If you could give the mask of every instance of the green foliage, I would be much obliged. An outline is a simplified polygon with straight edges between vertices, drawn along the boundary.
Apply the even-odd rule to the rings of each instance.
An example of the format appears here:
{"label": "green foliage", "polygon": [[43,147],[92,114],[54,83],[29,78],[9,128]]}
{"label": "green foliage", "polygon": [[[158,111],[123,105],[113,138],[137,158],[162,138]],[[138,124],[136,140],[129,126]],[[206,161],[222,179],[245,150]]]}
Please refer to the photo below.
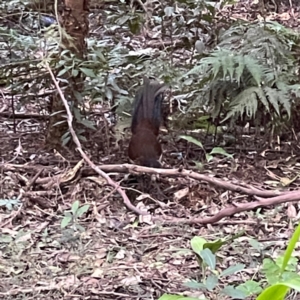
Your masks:
{"label": "green foliage", "polygon": [[264,262],[262,271],[263,271],[270,286],[265,289],[258,297],[257,300],[269,300],[267,299],[281,300],[285,299],[286,294],[292,289],[297,290],[295,291],[300,292],[300,277],[297,273],[297,266],[299,262],[299,259],[293,258],[292,254],[300,237],[300,225],[299,223],[293,235],[283,256],[278,258],[275,262],[269,259],[265,259]]}
{"label": "green foliage", "polygon": [[[239,264],[233,265],[229,267],[220,273],[217,268],[217,258],[216,254],[221,247],[230,243],[235,239],[239,237],[243,233],[241,233],[228,239],[220,239],[215,241],[209,242],[201,237],[194,237],[191,241],[191,246],[194,254],[201,269],[202,278],[201,282],[194,280],[185,283],[185,286],[189,287],[193,289],[199,289],[205,292],[212,292],[216,295],[221,299],[222,295],[233,297],[235,299],[244,299],[246,296],[245,292],[238,289],[238,288],[229,285],[224,288],[221,288],[219,281],[223,278],[231,275],[244,269],[244,264]],[[164,295],[158,300],[165,299],[178,299],[170,297],[176,295]],[[186,297],[178,298],[179,299],[191,299]]]}
{"label": "green foliage", "polygon": [[202,97],[201,103],[198,97],[193,96],[196,102],[192,107],[196,108],[204,104],[211,106],[210,112],[213,118],[221,116],[224,122],[229,119],[255,119],[258,114],[268,114],[274,122],[285,113],[290,117],[293,100],[292,94],[299,93],[300,84],[295,84],[296,80],[295,75],[298,69],[296,62],[297,57],[294,48],[299,42],[299,35],[288,30],[276,23],[267,23],[265,27],[262,23],[250,24],[246,23],[233,25],[221,35],[218,47],[205,57],[201,58],[198,64],[185,74],[183,78],[195,77],[199,78],[197,86]]}
{"label": "green foliage", "polygon": [[6,209],[11,210],[16,207],[19,207],[21,204],[20,197],[19,197],[15,199],[0,199],[0,207],[5,207]]}
{"label": "green foliage", "polygon": [[[138,44],[124,42],[124,37],[134,41],[134,35],[139,34],[144,26],[153,25],[158,29],[157,36],[161,40],[182,37],[182,43],[178,46],[191,50],[199,34],[190,34],[205,25],[205,30],[213,31],[214,17],[218,10],[211,3],[204,1],[183,1],[179,3],[175,2],[167,7],[157,2],[153,3],[153,12],[148,16],[136,2],[134,10],[123,1],[119,1],[116,5],[112,4],[112,8],[105,11],[105,22],[100,35],[98,28],[93,28],[92,34],[87,38],[88,52],[82,61],[65,49],[61,52],[61,35],[65,40],[69,38],[59,25],[54,24],[47,28],[40,28],[38,5],[34,8],[33,4],[16,0],[12,6],[9,2],[0,2],[0,12],[6,13],[8,4],[10,12],[11,29],[4,28],[1,37],[5,36],[3,67],[0,72],[0,81],[16,94],[22,94],[18,101],[21,106],[33,101],[46,112],[52,95],[52,91],[57,92],[49,75],[45,70],[45,63],[49,64],[54,73],[59,77],[70,73],[70,80],[65,76],[61,85],[72,84],[72,77],[86,76],[83,90],[79,96],[74,90],[74,97],[67,99],[69,103],[76,122],[83,125],[84,129],[94,129],[93,119],[87,114],[87,107],[93,108],[93,104],[98,103],[106,107],[113,105],[117,106],[117,113],[123,118],[119,124],[121,130],[129,124],[129,114],[134,93],[142,75],[148,74],[163,80],[167,83],[173,83],[177,95],[181,88],[181,84],[177,80],[189,65],[185,66],[180,63],[174,68],[174,53],[178,50],[168,45],[161,51],[157,51],[157,47],[149,45],[138,39]],[[80,140],[84,141],[86,134],[81,128],[75,130]],[[66,132],[62,139],[64,146],[70,139],[70,133]],[[48,86],[46,98],[40,91],[43,86]],[[19,23],[25,24],[28,31],[20,29]],[[14,63],[4,57],[14,57]],[[94,27],[94,21],[91,17],[90,24]],[[75,99],[79,106],[72,105]],[[27,19],[20,17],[11,17],[25,15]],[[27,79],[30,78],[30,84],[26,84]],[[24,94],[24,83],[27,87]],[[48,10],[44,6],[43,13]],[[65,120],[55,125],[61,125]],[[227,1],[222,1],[222,5]]]}
{"label": "green foliage", "polygon": [[[258,295],[257,300],[281,300],[286,299],[286,295],[292,289],[300,293],[300,276],[297,272],[297,267],[299,263],[299,257],[291,257],[300,236],[300,223],[296,229],[291,239],[283,256],[280,256],[274,261],[269,258],[264,258],[261,270],[261,281],[249,280],[236,286],[227,285],[222,289],[219,285],[219,280],[226,276],[229,276],[244,269],[245,265],[241,264],[232,265],[220,273],[217,269],[217,252],[221,247],[230,243],[235,239],[243,234],[241,233],[229,239],[218,240],[213,242],[207,242],[203,237],[194,237],[191,241],[191,246],[194,254],[201,269],[202,279],[201,283],[195,280],[186,283],[185,285],[191,288],[205,291],[214,292],[214,294],[225,295],[235,299],[244,299],[249,296]],[[165,294],[158,300],[165,299],[190,299],[186,297],[175,295],[180,298],[177,298],[173,295]],[[249,244],[253,246],[258,250],[262,250],[259,244],[256,240],[250,240]]]}
{"label": "green foliage", "polygon": [[[182,135],[178,137],[196,145],[197,146],[199,146],[205,153],[207,163],[208,162],[209,162],[213,159],[214,155],[222,155],[232,159],[233,157],[233,155],[226,152],[223,148],[219,147],[215,147],[209,152],[211,153],[206,153],[206,152],[201,142],[198,140],[190,136]],[[198,162],[194,162],[197,164],[198,164]]]}
{"label": "green foliage", "polygon": [[74,230],[84,231],[84,228],[79,224],[78,223],[78,219],[82,217],[83,214],[87,212],[90,206],[87,204],[80,207],[80,203],[77,199],[72,205],[72,206],[71,210],[65,211],[64,216],[64,217],[61,222],[61,228],[64,228],[71,224]]}
{"label": "green foliage", "polygon": [[[227,31],[221,32],[215,24],[215,17],[219,8],[208,1],[179,0],[166,6],[153,2],[153,14],[145,17],[143,8],[138,5],[133,10],[123,1],[114,6],[113,14],[109,9],[106,16],[103,37],[97,38],[93,35],[87,39],[88,49],[86,59],[82,61],[76,58],[67,50],[61,51],[61,36],[68,38],[61,27],[58,31],[55,24],[41,30],[39,24],[38,11],[32,11],[32,6],[28,6],[21,1],[16,0],[14,6],[10,4],[11,16],[26,12],[27,18],[14,20],[16,25],[11,28],[0,28],[3,40],[7,45],[7,56],[14,59],[3,59],[3,67],[0,73],[0,82],[6,81],[9,87],[15,94],[24,92],[24,79],[19,74],[23,74],[32,81],[27,87],[26,95],[20,97],[20,103],[34,101],[41,104],[42,108],[48,107],[44,95],[39,95],[42,86],[53,86],[51,80],[43,67],[46,61],[61,76],[67,72],[73,76],[86,75],[83,93],[73,96],[80,105],[80,109],[71,107],[76,121],[86,129],[94,129],[94,122],[88,116],[85,111],[87,98],[93,104],[98,102],[102,105],[117,105],[117,113],[123,117],[120,126],[120,130],[129,125],[129,114],[134,93],[140,77],[145,74],[153,75],[171,84],[177,101],[188,104],[187,108],[208,113],[214,118],[221,116],[222,121],[234,120],[239,117],[244,118],[255,118],[258,112],[271,115],[272,122],[280,123],[276,117],[281,117],[283,112],[290,116],[293,99],[290,94],[300,95],[300,89],[295,79],[297,72],[295,49],[300,37],[292,31],[274,22],[252,24],[239,22],[230,27],[226,24]],[[146,22],[155,26],[161,39],[181,39],[179,46],[166,46],[161,52],[144,42],[140,47],[125,44],[119,31],[131,38],[140,33]],[[203,35],[204,31],[218,37],[219,44],[210,53],[208,48],[201,54],[193,54],[177,62],[177,50],[186,49],[192,54],[196,44]],[[26,28],[30,28],[30,34],[19,29],[18,22],[26,22]],[[41,50],[39,45],[45,45],[42,59],[35,54]],[[83,142],[85,139],[85,132],[76,132]],[[233,1],[219,1],[220,8]],[[69,141],[69,133],[65,132],[64,143]],[[1,2],[5,12],[9,3]],[[17,9],[22,3],[22,12]],[[199,63],[193,67],[196,58]],[[71,103],[74,99],[66,99]]]}
{"label": "green foliage", "polygon": [[226,116],[223,120],[223,122],[228,119],[236,115],[240,115],[242,118],[244,114],[250,118],[254,118],[260,103],[268,114],[273,110],[276,114],[280,116],[280,107],[284,108],[290,118],[291,110],[291,103],[290,99],[286,90],[276,90],[272,88],[265,86],[267,87],[250,87],[246,89],[237,95],[232,101],[229,106],[229,111]]}

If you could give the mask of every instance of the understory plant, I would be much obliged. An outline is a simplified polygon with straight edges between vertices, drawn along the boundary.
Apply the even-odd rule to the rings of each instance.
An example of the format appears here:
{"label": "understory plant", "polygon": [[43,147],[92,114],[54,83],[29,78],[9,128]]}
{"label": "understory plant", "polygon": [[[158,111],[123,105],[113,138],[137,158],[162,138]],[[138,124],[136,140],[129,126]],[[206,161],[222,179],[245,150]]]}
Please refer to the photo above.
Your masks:
{"label": "understory plant", "polygon": [[[179,295],[169,294],[162,295],[158,300],[186,300],[207,299],[203,293],[213,293],[219,300],[223,297],[235,299],[244,299],[250,296],[256,296],[256,300],[281,300],[286,299],[288,293],[292,290],[296,292],[300,292],[300,277],[297,272],[297,266],[299,262],[298,258],[291,256],[300,236],[300,224],[299,224],[290,240],[285,253],[274,260],[270,258],[264,258],[260,271],[261,275],[259,281],[252,279],[236,285],[229,285],[225,286],[219,282],[223,278],[238,272],[242,272],[245,268],[245,264],[235,264],[220,272],[217,266],[217,253],[219,249],[240,236],[240,234],[228,240],[220,240],[209,242],[201,237],[194,237],[191,241],[191,247],[203,275],[200,280],[193,280],[185,283],[184,285],[191,288],[203,291],[202,298],[187,297]],[[261,248],[258,242],[251,240],[250,243],[254,248]]]}
{"label": "understory plant", "polygon": [[182,80],[189,81],[193,78],[196,83],[193,88],[198,89],[193,95],[193,103],[191,107],[194,111],[198,109],[210,114],[213,120],[217,119],[219,124],[227,123],[233,126],[237,120],[245,121],[252,120],[257,127],[261,125],[276,127],[279,131],[283,128],[282,124],[290,120],[292,107],[300,95],[300,86],[297,81],[297,74],[299,70],[298,57],[299,34],[275,22],[244,23],[238,22],[220,35],[220,41],[216,47],[205,56],[200,56],[197,64],[183,76]]}
{"label": "understory plant", "polygon": [[82,216],[83,214],[87,212],[90,206],[91,205],[87,204],[80,206],[80,203],[77,199],[72,205],[71,210],[69,210],[65,211],[64,216],[61,222],[61,227],[62,229],[70,225],[71,225],[74,230],[82,232],[86,230],[79,224],[79,220]]}
{"label": "understory plant", "polygon": [[[222,155],[224,156],[232,159],[233,157],[233,155],[228,153],[221,147],[214,147],[208,154],[206,151],[201,142],[201,141],[198,140],[191,136],[183,135],[182,135],[178,137],[194,144],[202,149],[205,153],[205,157],[207,162],[210,162],[216,154],[217,155]],[[199,164],[199,162],[195,161],[196,164]]]}

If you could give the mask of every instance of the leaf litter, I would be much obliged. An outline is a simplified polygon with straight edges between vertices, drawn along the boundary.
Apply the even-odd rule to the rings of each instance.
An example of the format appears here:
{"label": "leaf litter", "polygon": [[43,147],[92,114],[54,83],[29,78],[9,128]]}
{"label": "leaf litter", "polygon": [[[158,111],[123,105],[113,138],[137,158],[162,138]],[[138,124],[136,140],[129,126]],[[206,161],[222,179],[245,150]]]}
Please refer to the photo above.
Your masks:
{"label": "leaf litter", "polygon": [[[201,271],[191,250],[190,240],[197,235],[211,241],[223,238],[244,230],[246,234],[220,250],[217,264],[221,271],[236,263],[243,263],[246,269],[223,280],[222,285],[237,283],[252,278],[259,280],[262,259],[268,255],[275,257],[282,251],[293,230],[289,219],[298,219],[298,203],[238,213],[215,224],[197,225],[156,222],[149,218],[138,218],[125,208],[119,196],[111,190],[101,178],[96,178],[79,157],[58,156],[43,149],[42,122],[29,121],[22,123],[16,134],[1,125],[1,157],[0,242],[0,294],[2,299],[106,299],[157,299],[164,293],[180,293],[192,296],[202,295],[198,291],[185,287],[184,283],[193,279],[201,279]],[[185,218],[213,215],[228,204],[251,201],[251,196],[223,190],[206,183],[187,178],[159,177],[155,184],[146,176],[127,179],[123,174],[115,174],[114,180],[121,182],[134,204],[146,207],[154,215],[169,216]],[[275,189],[280,188],[297,189],[299,185],[299,163],[287,153],[271,152],[262,155],[243,153],[235,156],[234,163],[229,159],[212,161],[204,167],[206,173],[234,183],[254,186],[263,189]],[[107,155],[101,148],[97,150],[92,142],[86,142],[85,149],[91,149],[92,158],[97,162],[99,156],[106,159],[106,163],[123,163],[128,160],[121,148],[115,156]],[[66,211],[71,209],[73,203],[78,200],[81,205],[90,204],[89,210],[78,219],[71,219],[69,225],[61,229],[61,222]],[[248,10],[241,6],[236,8],[239,15],[244,12],[250,20]],[[177,167],[178,162],[169,156],[167,160]],[[174,145],[169,141],[166,148],[173,149]],[[189,151],[195,154],[198,147],[192,147]],[[100,128],[97,140],[103,139]],[[187,144],[178,144],[179,148],[185,148]],[[33,124],[37,130],[32,132]],[[81,227],[72,226],[76,223]]]}

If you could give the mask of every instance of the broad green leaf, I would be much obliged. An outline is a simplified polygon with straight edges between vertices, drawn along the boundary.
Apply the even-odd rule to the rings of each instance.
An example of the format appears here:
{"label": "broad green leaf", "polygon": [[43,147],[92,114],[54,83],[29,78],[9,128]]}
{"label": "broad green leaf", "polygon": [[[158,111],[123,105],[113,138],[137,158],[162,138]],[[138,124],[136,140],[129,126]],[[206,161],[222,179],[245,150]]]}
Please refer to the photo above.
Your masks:
{"label": "broad green leaf", "polygon": [[248,296],[252,295],[256,295],[262,292],[262,287],[261,289],[260,283],[257,282],[252,280],[249,280],[244,283],[236,287],[238,289],[242,291]]}
{"label": "broad green leaf", "polygon": [[295,247],[297,242],[299,241],[300,231],[300,223],[299,223],[289,242],[288,246],[284,255],[284,260],[281,268],[281,272],[283,272],[285,270],[290,258],[291,258],[292,253]]}
{"label": "broad green leaf", "polygon": [[221,154],[227,157],[233,158],[233,155],[226,152],[223,148],[219,147],[215,147],[211,150],[210,155],[217,154]]}
{"label": "broad green leaf", "polygon": [[211,242],[206,242],[204,246],[204,249],[208,248],[209,249],[215,254],[223,245],[228,244],[228,242],[224,240],[218,239],[220,240],[218,240]]}
{"label": "broad green leaf", "polygon": [[71,73],[73,77],[77,77],[79,73],[79,70],[75,69],[74,70],[73,68]]}
{"label": "broad green leaf", "polygon": [[216,259],[215,255],[211,252],[211,250],[207,248],[208,249],[205,249],[200,252],[200,256],[203,260],[210,268],[211,270],[215,270],[216,264]]}
{"label": "broad green leaf", "polygon": [[283,284],[276,284],[264,290],[256,299],[257,300],[283,300],[290,289],[290,288]]}
{"label": "broad green leaf", "polygon": [[[63,120],[58,122],[57,122],[52,126],[58,126],[59,125],[67,122],[67,120]],[[53,113],[53,115],[54,115],[54,114]]]}
{"label": "broad green leaf", "polygon": [[279,284],[283,284],[292,289],[297,290],[295,291],[300,292],[300,277],[299,274],[297,278],[294,278],[283,282]]}
{"label": "broad green leaf", "polygon": [[94,122],[90,120],[84,119],[83,119],[79,122],[82,124],[86,127],[92,129],[92,130],[96,130],[95,125],[94,127]]}
{"label": "broad green leaf", "polygon": [[190,282],[186,282],[185,281],[184,286],[194,289],[205,290],[203,291],[207,290],[207,289],[206,285],[200,282],[194,281],[188,281]]}
{"label": "broad green leaf", "polygon": [[213,156],[209,154],[205,154],[206,160],[207,162],[211,162],[209,161],[213,160]]}
{"label": "broad green leaf", "polygon": [[183,139],[196,145],[203,149],[203,146],[201,142],[194,138],[190,136],[182,135],[178,137],[182,139]]}
{"label": "broad green leaf", "polygon": [[[288,262],[288,263],[285,268],[284,272],[290,271],[295,272],[296,272],[298,264],[298,258],[291,256]],[[277,257],[275,261],[276,265],[282,268],[284,260],[284,255]]]}
{"label": "broad green leaf", "polygon": [[123,15],[123,16],[117,19],[117,24],[119,25],[123,25],[129,20],[130,16],[126,15]]}
{"label": "broad green leaf", "polygon": [[228,276],[235,273],[236,272],[240,272],[238,271],[244,270],[245,266],[244,264],[237,264],[233,266],[231,266],[229,267],[222,272],[221,271],[220,277],[224,276]]}
{"label": "broad green leaf", "polygon": [[196,161],[193,160],[193,164],[194,163],[196,168],[200,171],[203,170],[204,165],[203,164],[203,163]]}
{"label": "broad green leaf", "polygon": [[208,243],[207,242],[204,238],[196,236],[191,239],[191,246],[193,251],[198,254],[204,249],[204,244]]}
{"label": "broad green leaf", "polygon": [[254,239],[249,239],[249,243],[252,247],[258,251],[261,251],[263,249],[263,245],[261,243]]}
{"label": "broad green leaf", "polygon": [[85,136],[78,134],[77,135],[79,140],[85,142],[87,142],[87,140]]}
{"label": "broad green leaf", "polygon": [[282,275],[281,274],[281,278],[282,280],[280,281],[284,282],[295,279],[299,278],[299,275],[295,272],[297,271],[284,271]]}
{"label": "broad green leaf", "polygon": [[63,146],[67,145],[70,140],[71,140],[71,136],[68,136],[62,139],[62,144]]}
{"label": "broad green leaf", "polygon": [[71,212],[72,210],[73,215],[77,215],[76,214],[79,207],[79,202],[77,199],[72,205]]}
{"label": "broad green leaf", "polygon": [[218,277],[215,275],[209,275],[206,280],[205,284],[207,288],[209,291],[213,291],[216,286],[217,286],[218,282]]}
{"label": "broad green leaf", "polygon": [[57,77],[61,77],[63,75],[70,70],[67,68],[63,68],[65,69],[60,70],[57,76]]}
{"label": "broad green leaf", "polygon": [[61,228],[64,228],[69,225],[72,219],[72,216],[70,215],[66,215],[62,220],[61,224]]}
{"label": "broad green leaf", "polygon": [[[221,293],[229,296],[233,298],[234,299],[244,299],[246,298],[246,294],[243,291],[239,290],[232,286],[227,286],[220,292],[223,292]],[[272,298],[268,299],[271,300],[271,299]]]}
{"label": "broad green leaf", "polygon": [[87,76],[93,78],[97,77],[96,76],[93,70],[93,69],[86,68],[82,68],[81,66],[80,71],[86,75]]}
{"label": "broad green leaf", "polygon": [[83,97],[81,93],[77,91],[73,91],[73,93],[76,99],[79,103],[83,103]]}
{"label": "broad green leaf", "polygon": [[82,206],[77,210],[76,215],[76,216],[80,217],[85,213],[87,212],[90,206],[91,205],[87,204]]}
{"label": "broad green leaf", "polygon": [[64,139],[70,136],[70,132],[68,130],[66,133],[65,132],[61,138]]}
{"label": "broad green leaf", "polygon": [[267,258],[263,260],[263,266],[261,271],[265,274],[267,281],[270,285],[275,284],[279,282],[281,277],[281,272],[280,268],[274,261],[269,258]]}
{"label": "broad green leaf", "polygon": [[102,52],[103,51],[98,50],[94,50],[96,51],[94,52],[97,56],[101,62],[106,63],[107,61],[105,57]]}

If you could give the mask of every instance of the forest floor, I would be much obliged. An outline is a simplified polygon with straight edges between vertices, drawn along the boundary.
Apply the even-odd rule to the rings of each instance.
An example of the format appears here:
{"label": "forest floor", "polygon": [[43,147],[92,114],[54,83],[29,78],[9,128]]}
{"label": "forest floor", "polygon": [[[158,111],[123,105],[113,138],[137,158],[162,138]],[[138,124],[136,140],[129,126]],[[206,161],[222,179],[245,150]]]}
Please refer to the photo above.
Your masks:
{"label": "forest floor", "polygon": [[[163,293],[173,293],[199,297],[203,292],[185,286],[186,281],[203,279],[203,274],[191,249],[191,238],[200,236],[211,242],[221,239],[228,240],[239,233],[243,235],[224,244],[218,253],[217,269],[221,271],[240,262],[245,265],[244,270],[235,275],[222,278],[214,291],[205,295],[210,299],[229,299],[219,295],[220,290],[229,285],[238,285],[249,279],[260,281],[262,277],[261,268],[264,258],[269,257],[275,258],[283,252],[294,228],[291,220],[300,218],[298,203],[285,203],[238,212],[215,222],[199,222],[215,215],[227,207],[233,207],[257,201],[256,193],[244,193],[238,188],[226,188],[228,183],[238,187],[271,192],[297,190],[300,184],[298,176],[300,167],[298,145],[289,138],[269,144],[265,135],[257,136],[242,129],[234,138],[234,145],[223,148],[234,157],[215,156],[208,163],[202,150],[184,141],[179,142],[173,137],[182,134],[171,130],[162,134],[165,166],[180,170],[172,175],[161,172],[159,176],[137,175],[125,168],[125,172],[109,172],[110,177],[123,187],[133,205],[149,212],[149,216],[138,216],[126,208],[120,195],[84,163],[79,165],[81,158],[78,153],[73,156],[44,150],[45,129],[46,123],[35,117],[11,119],[1,113],[0,126],[1,153],[0,170],[0,299],[158,299]],[[106,140],[100,130],[83,147],[95,164],[127,164],[126,145],[105,147]],[[78,200],[83,205],[88,205],[88,211],[78,218],[73,203]],[[184,169],[193,171],[205,176],[201,180],[182,174]],[[207,139],[202,131],[195,134],[200,141]],[[217,183],[210,182],[207,178],[219,179]],[[177,160],[178,153],[182,154],[183,160]],[[63,217],[74,216],[67,222]],[[97,139],[98,148],[92,143]],[[197,166],[193,161],[202,162]],[[239,16],[243,10],[239,7]],[[66,226],[62,228],[63,219]]]}

